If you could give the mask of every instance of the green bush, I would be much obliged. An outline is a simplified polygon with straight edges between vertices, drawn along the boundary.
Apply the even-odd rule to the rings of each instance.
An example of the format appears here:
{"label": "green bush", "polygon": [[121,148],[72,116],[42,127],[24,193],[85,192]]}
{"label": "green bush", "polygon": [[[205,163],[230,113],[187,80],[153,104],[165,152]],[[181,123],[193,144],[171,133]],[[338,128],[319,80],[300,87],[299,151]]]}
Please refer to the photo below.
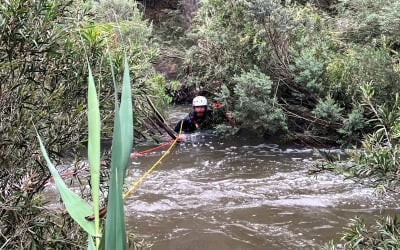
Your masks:
{"label": "green bush", "polygon": [[[0,182],[3,186],[0,193],[1,215],[1,229],[0,246],[11,249],[22,248],[70,248],[82,242],[79,232],[61,215],[54,215],[40,207],[41,203],[38,193],[43,187],[48,175],[38,158],[38,146],[34,143],[35,133],[31,123],[35,122],[41,132],[52,139],[45,142],[52,156],[57,157],[63,150],[79,143],[84,133],[80,126],[85,114],[81,109],[85,104],[79,94],[85,87],[81,84],[86,73],[81,67],[86,61],[81,55],[82,48],[74,32],[76,28],[72,14],[75,6],[69,1],[42,1],[21,0],[4,2],[0,7],[0,57],[0,76],[1,82],[0,93]],[[65,239],[66,233],[71,233],[70,241]],[[55,241],[48,241],[48,235],[54,236]],[[49,222],[56,217],[60,220]],[[36,199],[36,204],[31,201]]]}
{"label": "green bush", "polygon": [[[394,101],[389,104],[375,104],[374,99],[374,93],[372,85],[365,85],[362,90],[363,96],[363,103],[364,109],[373,117],[367,122],[375,128],[372,132],[364,135],[360,148],[349,151],[349,158],[344,161],[329,162],[321,166],[324,168],[333,169],[340,173],[344,173],[352,177],[356,177],[368,184],[374,186],[380,192],[386,191],[387,189],[397,191],[400,180],[399,167],[400,169],[400,158],[398,153],[400,149],[399,145],[400,133],[400,98],[397,94]],[[349,125],[351,117],[352,129],[356,131],[358,127],[365,123],[365,119],[354,120],[361,117],[360,111],[354,111],[345,124]],[[349,134],[348,127],[344,127],[340,132]]]}
{"label": "green bush", "polygon": [[342,127],[338,129],[338,131],[341,135],[343,138],[340,142],[345,145],[347,143],[349,143],[356,144],[359,139],[360,137],[361,139],[361,133],[363,129],[367,126],[368,122],[366,118],[364,116],[364,112],[362,108],[354,108],[348,115],[348,117],[343,121],[343,125]]}
{"label": "green bush", "polygon": [[329,90],[328,85],[325,79],[326,69],[333,52],[337,50],[337,43],[330,34],[333,30],[332,25],[332,18],[308,5],[304,7],[296,9],[296,14],[293,18],[296,23],[302,22],[302,25],[297,25],[289,35],[291,41],[289,45],[290,57],[290,61],[289,68],[293,77],[294,82],[315,95],[325,95],[327,90]]}
{"label": "green bush", "polygon": [[367,225],[362,218],[358,217],[354,218],[345,230],[341,239],[341,241],[345,243],[337,246],[332,241],[324,245],[320,250],[327,250],[350,249],[358,250],[377,249],[392,250],[400,248],[400,222],[396,215],[394,216],[380,216],[376,221],[375,225]]}
{"label": "green bush", "polygon": [[376,99],[377,103],[381,104],[393,98],[396,92],[400,91],[398,83],[400,80],[400,74],[394,67],[391,57],[387,50],[378,48],[354,45],[347,49],[344,53],[338,55],[328,62],[327,68],[326,79],[329,84],[329,88],[335,98],[340,99],[345,107],[349,107],[352,103],[356,103],[361,98],[360,91],[361,86],[367,83],[371,83],[378,90],[376,93]]}
{"label": "green bush", "polygon": [[[387,5],[370,1],[342,1],[337,5],[335,14],[325,12],[307,3],[300,4],[291,2],[235,0],[225,1],[214,0],[204,2],[197,14],[190,35],[197,43],[187,51],[186,66],[189,73],[186,85],[203,94],[223,93],[225,87],[233,94],[236,84],[235,77],[256,67],[263,74],[269,76],[276,91],[274,101],[288,117],[286,123],[289,131],[311,135],[322,135],[334,142],[338,140],[344,143],[355,142],[357,136],[361,136],[362,132],[371,129],[370,125],[362,121],[357,125],[354,120],[356,116],[369,117],[368,113],[360,114],[355,111],[355,107],[359,107],[361,98],[360,89],[364,84],[369,83],[378,90],[375,96],[376,104],[382,104],[394,98],[395,93],[399,92],[400,72],[398,64],[397,35],[395,31],[397,17],[394,12],[397,1],[389,1]],[[357,39],[350,36],[353,29],[363,37],[363,27],[372,29],[374,26],[366,24],[362,17],[371,16],[373,24],[377,23],[379,29],[386,34],[382,36],[374,35],[374,39]],[[328,96],[340,107],[341,111],[328,118],[331,119],[340,114],[340,118],[325,123],[321,108],[321,101]],[[241,106],[232,102],[228,105],[236,108]],[[364,35],[373,33],[365,30]],[[347,141],[345,135],[351,133]],[[245,127],[245,123],[237,124]]]}
{"label": "green bush", "polygon": [[329,122],[334,122],[339,120],[341,115],[341,113],[343,110],[335,101],[331,96],[328,96],[324,99],[320,99],[320,100],[313,111],[311,112],[315,115],[320,118],[325,119]]}
{"label": "green bush", "polygon": [[341,32],[341,36],[348,41],[365,44],[370,44],[379,43],[379,40],[384,39],[390,45],[398,44],[400,36],[400,16],[397,10],[400,8],[400,3],[395,0],[376,0],[378,1],[370,0],[341,0],[337,6],[338,14],[338,23],[337,21],[338,28]]}
{"label": "green bush", "polygon": [[204,2],[202,6],[198,11],[194,20],[193,29],[190,35],[191,38],[197,40],[197,45],[190,48],[187,55],[186,64],[190,71],[187,84],[192,85],[205,91],[213,92],[220,87],[222,83],[228,83],[236,74],[240,74],[243,70],[251,68],[255,47],[253,43],[254,28],[250,24],[242,21],[245,17],[245,7],[243,1],[231,1],[213,0]]}
{"label": "green bush", "polygon": [[232,79],[235,83],[232,92],[224,85],[221,87],[221,91],[217,95],[216,99],[226,104],[225,105],[226,111],[234,111],[233,116],[235,120],[235,126],[242,128],[246,128],[265,135],[272,134],[278,131],[283,131],[287,129],[286,121],[286,117],[276,100],[273,83],[268,76],[262,73],[258,69],[255,69],[245,72]]}

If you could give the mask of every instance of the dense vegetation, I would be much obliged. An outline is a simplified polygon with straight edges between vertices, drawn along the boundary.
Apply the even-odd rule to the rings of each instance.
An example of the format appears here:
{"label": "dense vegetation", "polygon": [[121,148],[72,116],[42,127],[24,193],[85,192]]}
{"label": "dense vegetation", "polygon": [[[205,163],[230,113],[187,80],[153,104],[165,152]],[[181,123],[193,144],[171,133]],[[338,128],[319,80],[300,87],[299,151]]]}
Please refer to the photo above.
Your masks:
{"label": "dense vegetation", "polygon": [[0,242],[1,248],[15,249],[30,248],[75,248],[87,239],[82,237],[78,230],[67,217],[44,210],[40,192],[49,177],[49,173],[40,156],[39,146],[33,124],[36,126],[53,161],[59,164],[65,159],[78,157],[80,148],[87,140],[87,64],[89,62],[95,76],[102,112],[103,136],[109,136],[111,131],[114,89],[110,69],[110,60],[116,68],[116,76],[120,76],[123,68],[123,54],[127,54],[134,81],[132,81],[133,97],[138,110],[136,114],[136,127],[144,134],[152,128],[149,122],[149,106],[144,95],[156,96],[155,105],[162,106],[171,99],[165,94],[164,87],[165,79],[153,69],[151,62],[157,53],[157,48],[151,38],[152,29],[150,24],[144,20],[135,3],[130,1],[103,1],[94,3],[83,1],[18,0],[2,2],[0,9],[0,81],[0,177],[2,188],[0,192],[0,203],[1,231]]}
{"label": "dense vegetation", "polygon": [[[271,0],[203,0],[189,28],[177,10],[167,13],[168,19],[155,23],[157,30],[146,20],[134,1],[122,0],[80,1],[19,0],[3,1],[0,7],[0,181],[3,187],[0,193],[0,246],[8,248],[60,247],[73,248],[87,240],[68,217],[56,215],[44,209],[40,193],[49,174],[43,163],[32,124],[36,125],[52,160],[58,164],[69,154],[70,158],[79,157],[76,149],[87,141],[86,100],[88,71],[86,66],[89,62],[95,77],[102,113],[103,136],[110,136],[113,110],[113,84],[109,63],[116,66],[116,76],[122,76],[123,54],[127,54],[132,76],[132,91],[136,113],[135,120],[135,136],[145,137],[158,129],[152,118],[146,96],[150,96],[157,107],[162,107],[172,101],[171,95],[176,94],[176,100],[202,94],[222,103],[217,112],[232,112],[236,121],[217,125],[218,132],[233,133],[242,130],[254,131],[265,136],[276,135],[311,145],[336,144],[354,148],[346,162],[331,158],[320,167],[365,179],[381,190],[397,190],[400,173],[398,141],[400,137],[400,54],[400,2],[395,0],[285,1]],[[177,81],[168,81],[153,69],[153,62],[164,62],[169,58],[176,58],[181,70],[171,75],[183,83],[180,92],[176,93],[181,84]],[[379,246],[372,235],[366,246]],[[398,222],[389,221],[393,228],[398,228]],[[347,242],[363,242],[347,238]]]}
{"label": "dense vegetation", "polygon": [[[234,112],[237,126],[269,135],[277,130],[308,143],[354,143],[360,139],[361,133],[370,131],[377,124],[365,122],[374,115],[368,107],[363,107],[361,87],[369,83],[375,90],[373,101],[374,105],[381,105],[389,100],[393,103],[400,86],[398,33],[396,30],[400,22],[396,9],[399,1],[341,1],[330,8],[328,12],[311,5],[278,1],[255,1],[235,0],[229,1],[212,0],[204,2],[198,12],[189,36],[197,43],[189,49],[185,66],[189,73],[187,85],[197,88],[204,93],[216,93],[215,99],[224,101],[225,109]],[[258,122],[248,124],[249,120]]]}
{"label": "dense vegetation", "polygon": [[210,0],[204,2],[198,11],[188,36],[196,43],[188,49],[184,66],[188,74],[186,86],[222,102],[221,110],[234,112],[235,124],[220,126],[221,130],[236,131],[240,129],[247,129],[269,136],[277,133],[310,145],[321,145],[334,144],[349,147],[354,146],[363,148],[352,152],[350,161],[323,166],[361,177],[367,177],[382,188],[397,186],[400,172],[398,154],[399,123],[400,57],[399,31],[400,17],[397,12],[400,1],[342,0],[322,6],[312,1],[304,1]]}
{"label": "dense vegetation", "polygon": [[344,243],[344,245],[336,246],[332,241],[324,245],[321,249],[324,250],[353,249],[366,249],[400,249],[400,223],[396,215],[395,217],[388,216],[384,217],[382,216],[375,221],[377,222],[373,225],[369,225],[364,222],[362,218],[358,217],[352,219],[349,225],[345,230],[341,239]]}
{"label": "dense vegetation", "polygon": [[[222,110],[234,112],[235,124],[223,124],[218,127],[220,131],[233,132],[245,129],[269,136],[279,133],[283,136],[310,145],[336,144],[355,149],[348,151],[350,157],[344,160],[325,154],[326,160],[319,169],[332,171],[361,179],[363,183],[373,186],[382,192],[389,190],[398,192],[400,178],[399,143],[400,101],[399,97],[400,83],[400,17],[398,13],[400,2],[395,0],[378,1],[368,0],[348,0],[330,1],[322,6],[320,1],[209,0],[204,1],[196,16],[188,36],[195,43],[187,51],[184,69],[187,74],[186,88],[208,95],[223,103]],[[399,245],[399,225],[396,218],[388,217],[369,229],[357,218],[343,238],[346,249],[397,249]],[[333,242],[327,249],[335,249]]]}

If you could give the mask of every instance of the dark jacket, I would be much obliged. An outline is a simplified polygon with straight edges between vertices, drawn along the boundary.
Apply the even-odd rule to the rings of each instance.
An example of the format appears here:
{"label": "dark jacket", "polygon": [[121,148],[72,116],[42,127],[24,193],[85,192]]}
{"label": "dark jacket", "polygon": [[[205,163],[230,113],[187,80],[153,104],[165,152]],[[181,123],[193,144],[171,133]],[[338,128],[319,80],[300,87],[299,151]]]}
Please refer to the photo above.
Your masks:
{"label": "dark jacket", "polygon": [[183,123],[182,128],[182,132],[192,132],[198,129],[209,129],[210,127],[211,122],[212,118],[212,112],[211,110],[207,110],[205,116],[200,118],[196,116],[195,112],[190,112],[183,120],[179,121],[175,127],[174,131],[178,133],[179,133],[182,121]]}

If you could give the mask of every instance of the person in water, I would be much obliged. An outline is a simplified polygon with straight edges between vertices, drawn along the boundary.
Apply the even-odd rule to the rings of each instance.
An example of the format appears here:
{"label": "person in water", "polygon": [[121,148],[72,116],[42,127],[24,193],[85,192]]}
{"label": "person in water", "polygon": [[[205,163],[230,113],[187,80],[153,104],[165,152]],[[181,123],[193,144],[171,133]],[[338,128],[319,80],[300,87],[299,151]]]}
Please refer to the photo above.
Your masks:
{"label": "person in water", "polygon": [[[208,109],[208,103],[207,99],[203,96],[198,96],[193,99],[192,103],[193,111],[188,114],[183,120],[179,121],[175,127],[174,131],[179,133],[181,126],[182,122],[182,132],[189,133],[199,129],[203,130],[207,129],[211,129],[212,127],[213,112]],[[227,112],[226,117],[228,120],[232,120],[232,114]],[[180,139],[185,139],[184,133],[182,134]]]}

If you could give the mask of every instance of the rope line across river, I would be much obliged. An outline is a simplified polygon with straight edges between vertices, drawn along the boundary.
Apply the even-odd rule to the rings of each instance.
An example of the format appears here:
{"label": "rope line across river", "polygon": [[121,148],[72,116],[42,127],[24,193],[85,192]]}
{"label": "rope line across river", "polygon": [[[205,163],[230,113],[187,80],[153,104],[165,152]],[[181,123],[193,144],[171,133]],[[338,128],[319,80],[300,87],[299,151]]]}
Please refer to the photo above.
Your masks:
{"label": "rope line across river", "polygon": [[124,199],[143,181],[159,164],[165,157],[165,156],[169,154],[171,149],[173,148],[176,143],[180,138],[182,131],[183,121],[180,126],[180,130],[178,135],[173,141],[169,148],[167,150],[153,165],[149,170],[138,179],[124,195],[123,198]]}
{"label": "rope line across river", "polygon": [[[167,142],[152,148],[138,152],[131,153],[130,157],[133,158],[137,156],[144,155],[153,152],[157,150],[165,147],[173,143],[174,141],[175,140],[171,140]],[[60,176],[64,177],[73,175],[77,174],[81,171],[87,168],[85,167],[82,168],[70,171],[67,171],[63,173],[60,173]],[[53,177],[49,177],[46,182],[48,182],[53,181]],[[105,165],[105,162],[102,162],[102,165]]]}
{"label": "rope line across river", "polygon": [[[127,192],[124,193],[123,198],[124,199],[129,196],[144,179],[158,166],[165,157],[165,156],[169,154],[171,150],[180,138],[182,131],[182,127],[183,123],[181,123],[180,130],[178,135],[172,142],[172,143],[166,151],[162,155],[152,166],[152,167],[143,174],[138,180],[134,182]],[[99,212],[100,217],[104,217],[106,215],[107,211],[107,207],[103,207]],[[89,215],[91,216],[86,216],[85,218],[90,221],[94,220],[94,215]],[[151,152],[151,149],[145,151],[148,153]],[[166,143],[162,145],[169,145]],[[142,152],[146,152],[144,151],[142,151]]]}

